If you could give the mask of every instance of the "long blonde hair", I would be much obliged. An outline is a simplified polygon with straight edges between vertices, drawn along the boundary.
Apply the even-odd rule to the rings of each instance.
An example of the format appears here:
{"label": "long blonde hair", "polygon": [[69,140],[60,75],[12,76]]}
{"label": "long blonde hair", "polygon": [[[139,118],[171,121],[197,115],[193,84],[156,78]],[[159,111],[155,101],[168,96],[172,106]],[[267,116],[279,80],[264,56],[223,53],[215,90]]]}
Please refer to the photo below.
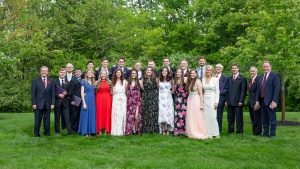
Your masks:
{"label": "long blonde hair", "polygon": [[206,74],[207,69],[212,69],[212,72],[211,77],[215,77],[215,70],[213,66],[212,65],[208,65],[207,67],[206,65],[206,69],[204,74],[204,78],[207,79],[208,78]]}
{"label": "long blonde hair", "polygon": [[95,79],[94,75],[95,77],[93,70],[91,69],[87,69],[85,73],[85,77],[86,81],[88,81],[88,77],[89,78],[87,74],[88,74],[89,71],[92,72],[92,76],[93,75],[91,79],[92,86],[93,85],[95,85]]}
{"label": "long blonde hair", "polygon": [[108,77],[107,71],[106,70],[102,70],[99,75],[98,79],[95,84],[95,87],[97,91],[101,85],[102,81],[101,76],[102,72],[105,72],[106,76],[105,80],[109,87],[111,87],[111,82]]}

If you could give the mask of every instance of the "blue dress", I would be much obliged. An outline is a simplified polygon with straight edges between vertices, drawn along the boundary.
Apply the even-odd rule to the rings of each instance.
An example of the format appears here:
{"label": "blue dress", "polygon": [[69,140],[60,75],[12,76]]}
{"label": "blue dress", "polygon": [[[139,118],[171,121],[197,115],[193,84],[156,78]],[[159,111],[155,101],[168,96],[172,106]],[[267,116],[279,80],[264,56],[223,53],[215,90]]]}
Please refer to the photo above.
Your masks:
{"label": "blue dress", "polygon": [[79,124],[78,133],[82,135],[91,134],[96,134],[96,117],[95,98],[95,90],[94,86],[88,83],[87,81],[83,80],[81,86],[84,86],[85,88],[85,100],[87,108],[88,109],[84,109],[82,104],[80,113],[80,117]]}

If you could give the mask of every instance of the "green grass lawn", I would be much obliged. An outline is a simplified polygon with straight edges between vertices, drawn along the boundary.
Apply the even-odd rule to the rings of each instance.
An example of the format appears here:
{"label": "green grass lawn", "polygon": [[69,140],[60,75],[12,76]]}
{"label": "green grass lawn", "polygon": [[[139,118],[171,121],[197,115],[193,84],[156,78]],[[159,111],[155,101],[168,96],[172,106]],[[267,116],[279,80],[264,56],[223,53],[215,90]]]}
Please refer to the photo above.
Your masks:
{"label": "green grass lawn", "polygon": [[[63,131],[62,136],[54,135],[53,112],[51,115],[51,136],[47,137],[42,136],[38,138],[33,137],[33,113],[0,113],[0,168],[104,168],[252,168],[292,168],[290,169],[300,168],[300,126],[287,127],[277,126],[277,137],[271,139],[252,135],[251,131],[251,127],[248,113],[244,113],[244,134],[240,135],[233,134],[229,135],[226,131],[227,130],[226,115],[224,115],[223,133],[221,135],[221,139],[201,140],[193,140],[183,136],[165,136],[157,134],[148,134],[118,137],[107,136],[96,136],[89,138],[77,135],[73,136],[67,136],[67,132]],[[286,120],[300,121],[300,113],[286,113]],[[281,117],[279,113],[277,117]]]}

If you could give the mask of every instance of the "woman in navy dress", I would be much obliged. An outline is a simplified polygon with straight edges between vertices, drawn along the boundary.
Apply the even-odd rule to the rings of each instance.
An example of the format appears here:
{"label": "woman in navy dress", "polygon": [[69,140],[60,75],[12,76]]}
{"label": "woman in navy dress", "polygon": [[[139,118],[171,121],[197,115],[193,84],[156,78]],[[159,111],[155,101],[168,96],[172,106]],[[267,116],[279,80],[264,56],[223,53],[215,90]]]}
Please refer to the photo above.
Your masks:
{"label": "woman in navy dress", "polygon": [[82,82],[81,88],[82,104],[80,115],[80,117],[78,133],[87,137],[91,137],[92,134],[96,134],[96,117],[95,98],[95,90],[94,85],[95,81],[94,78],[94,74],[92,70],[88,69],[86,72],[85,78]]}

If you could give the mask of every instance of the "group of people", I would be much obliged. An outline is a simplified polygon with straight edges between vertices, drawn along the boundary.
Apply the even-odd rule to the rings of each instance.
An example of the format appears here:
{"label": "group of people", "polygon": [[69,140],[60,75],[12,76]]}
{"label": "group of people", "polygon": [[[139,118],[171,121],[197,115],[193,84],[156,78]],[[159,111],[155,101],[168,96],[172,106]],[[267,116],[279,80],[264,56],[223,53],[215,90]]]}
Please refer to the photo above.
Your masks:
{"label": "group of people", "polygon": [[253,66],[249,70],[251,77],[248,84],[245,77],[239,73],[239,68],[236,63],[231,66],[232,75],[227,77],[222,74],[223,67],[220,63],[214,67],[206,64],[205,56],[200,56],[198,60],[199,65],[198,69],[189,69],[187,60],[182,60],[178,69],[170,68],[170,58],[163,58],[164,67],[157,71],[154,61],[149,61],[147,67],[142,71],[140,62],[136,62],[133,69],[124,67],[125,58],[118,58],[118,65],[111,68],[108,67],[109,63],[107,57],[101,60],[102,67],[94,69],[94,61],[89,61],[85,72],[78,68],[74,70],[73,65],[69,63],[58,72],[59,78],[55,81],[48,77],[48,67],[42,66],[40,70],[40,76],[34,79],[31,87],[32,103],[34,111],[34,133],[36,137],[40,137],[40,127],[43,118],[44,124],[44,135],[50,135],[50,111],[54,108],[55,122],[55,133],[60,134],[60,122],[62,129],[66,128],[70,135],[76,133],[86,136],[108,134],[119,136],[146,133],[160,133],[167,136],[173,131],[175,136],[184,134],[190,138],[199,139],[220,138],[224,106],[227,106],[228,133],[243,133],[243,108],[246,95],[249,90],[249,110],[252,123],[253,135],[261,135],[263,126],[263,136],[270,137],[276,136],[276,117],[275,108],[277,107],[279,91],[279,76],[271,71],[271,63],[267,61],[263,63],[264,74],[258,77],[258,69]]}

